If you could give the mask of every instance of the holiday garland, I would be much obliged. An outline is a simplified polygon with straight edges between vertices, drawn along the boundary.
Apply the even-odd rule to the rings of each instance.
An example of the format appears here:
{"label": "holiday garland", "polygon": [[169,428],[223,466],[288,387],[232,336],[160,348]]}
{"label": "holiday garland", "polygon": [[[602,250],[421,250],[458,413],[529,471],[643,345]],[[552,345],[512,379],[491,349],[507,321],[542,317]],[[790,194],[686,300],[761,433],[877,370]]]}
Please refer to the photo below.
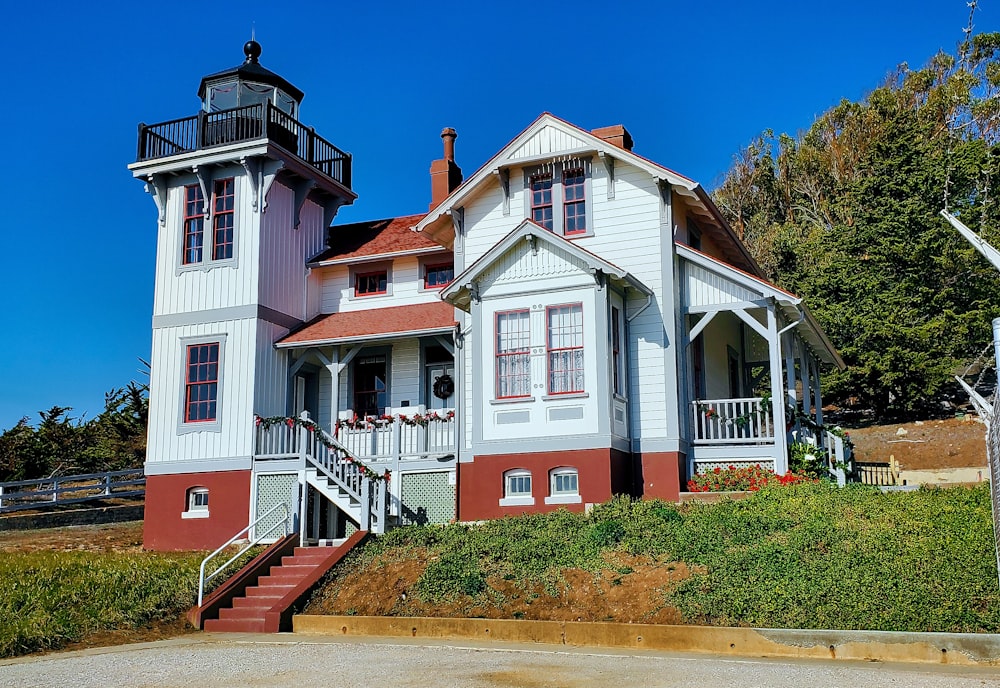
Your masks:
{"label": "holiday garland", "polygon": [[255,426],[267,429],[271,427],[284,424],[290,429],[299,428],[304,428],[315,435],[317,440],[333,453],[340,455],[344,462],[354,465],[362,476],[373,481],[390,481],[390,471],[388,470],[381,474],[373,470],[363,462],[350,454],[338,443],[332,442],[314,421],[299,418],[282,416],[264,417],[255,414]]}
{"label": "holiday garland", "polygon": [[340,428],[345,428],[359,430],[364,430],[384,427],[392,423],[396,420],[405,425],[426,427],[430,422],[448,422],[453,420],[455,416],[455,411],[449,411],[443,415],[433,412],[425,414],[415,414],[411,416],[386,414],[378,416],[355,417],[349,420],[336,420],[334,435],[338,436]]}

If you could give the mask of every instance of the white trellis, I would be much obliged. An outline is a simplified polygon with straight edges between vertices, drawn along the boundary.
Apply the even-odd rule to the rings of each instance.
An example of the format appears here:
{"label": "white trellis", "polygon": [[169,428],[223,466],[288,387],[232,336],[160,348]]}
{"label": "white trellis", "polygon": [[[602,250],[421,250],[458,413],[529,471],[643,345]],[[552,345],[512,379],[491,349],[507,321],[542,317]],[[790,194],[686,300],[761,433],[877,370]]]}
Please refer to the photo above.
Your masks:
{"label": "white trellis", "polygon": [[[1000,317],[992,321],[995,360],[998,377],[997,391],[994,395],[994,401],[992,405],[979,394],[960,377],[955,377],[966,391],[986,425],[986,445],[990,476],[991,501],[993,528],[998,567],[998,576],[1000,576],[1000,489],[1000,425],[1000,369]],[[996,268],[1000,271],[1000,252],[984,240],[946,210],[942,210],[940,214]]]}

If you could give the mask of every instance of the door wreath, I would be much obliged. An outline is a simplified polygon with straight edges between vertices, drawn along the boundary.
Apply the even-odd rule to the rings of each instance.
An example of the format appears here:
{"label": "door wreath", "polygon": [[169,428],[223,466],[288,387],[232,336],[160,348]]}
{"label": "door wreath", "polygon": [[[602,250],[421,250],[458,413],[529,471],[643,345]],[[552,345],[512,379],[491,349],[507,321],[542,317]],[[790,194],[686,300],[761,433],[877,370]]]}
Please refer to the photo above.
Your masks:
{"label": "door wreath", "polygon": [[435,397],[443,400],[452,396],[454,392],[455,386],[453,379],[450,375],[446,374],[438,377],[435,377],[432,390]]}

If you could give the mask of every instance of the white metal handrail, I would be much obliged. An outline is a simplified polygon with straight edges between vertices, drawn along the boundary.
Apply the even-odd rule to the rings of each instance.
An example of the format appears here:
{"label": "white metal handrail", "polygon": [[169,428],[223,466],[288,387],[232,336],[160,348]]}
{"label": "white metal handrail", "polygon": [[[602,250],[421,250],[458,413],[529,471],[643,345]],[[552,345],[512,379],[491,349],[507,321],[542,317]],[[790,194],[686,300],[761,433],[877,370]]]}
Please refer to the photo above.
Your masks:
{"label": "white metal handrail", "polygon": [[[274,532],[275,528],[280,525],[284,526],[285,535],[290,534],[290,513],[287,503],[282,502],[273,507],[237,533],[225,543],[209,555],[202,561],[199,574],[198,607],[201,607],[203,601],[205,584],[224,570],[248,550],[260,543]],[[271,516],[280,509],[284,509],[284,518],[274,524],[264,532],[258,534],[239,549],[237,553],[207,576],[205,573],[208,562],[254,528],[262,521]]]}

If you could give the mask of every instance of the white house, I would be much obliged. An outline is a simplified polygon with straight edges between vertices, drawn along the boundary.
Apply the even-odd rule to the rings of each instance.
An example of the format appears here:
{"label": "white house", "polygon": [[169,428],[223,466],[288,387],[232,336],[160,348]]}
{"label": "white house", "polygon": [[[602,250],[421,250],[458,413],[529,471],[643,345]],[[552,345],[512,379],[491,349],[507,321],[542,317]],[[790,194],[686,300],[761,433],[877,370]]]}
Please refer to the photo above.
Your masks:
{"label": "white house", "polygon": [[146,547],[162,549],[212,547],[258,519],[255,528],[269,527],[286,503],[308,538],[333,538],[355,527],[481,519],[560,508],[581,509],[620,493],[676,500],[689,475],[721,465],[761,463],[780,473],[787,470],[787,407],[822,424],[819,367],[844,364],[800,299],[767,282],[700,184],[634,153],[631,135],[620,125],[588,132],[545,112],[465,181],[455,161],[455,131],[443,130],[444,157],[431,165],[432,206],[428,213],[330,227],[339,207],[357,200],[351,188],[351,157],[298,121],[302,92],[258,63],[260,46],[250,42],[244,64],[201,80],[202,110],[194,117],[140,127],[138,160],[128,168],[147,185],[159,212],[147,478]]}

